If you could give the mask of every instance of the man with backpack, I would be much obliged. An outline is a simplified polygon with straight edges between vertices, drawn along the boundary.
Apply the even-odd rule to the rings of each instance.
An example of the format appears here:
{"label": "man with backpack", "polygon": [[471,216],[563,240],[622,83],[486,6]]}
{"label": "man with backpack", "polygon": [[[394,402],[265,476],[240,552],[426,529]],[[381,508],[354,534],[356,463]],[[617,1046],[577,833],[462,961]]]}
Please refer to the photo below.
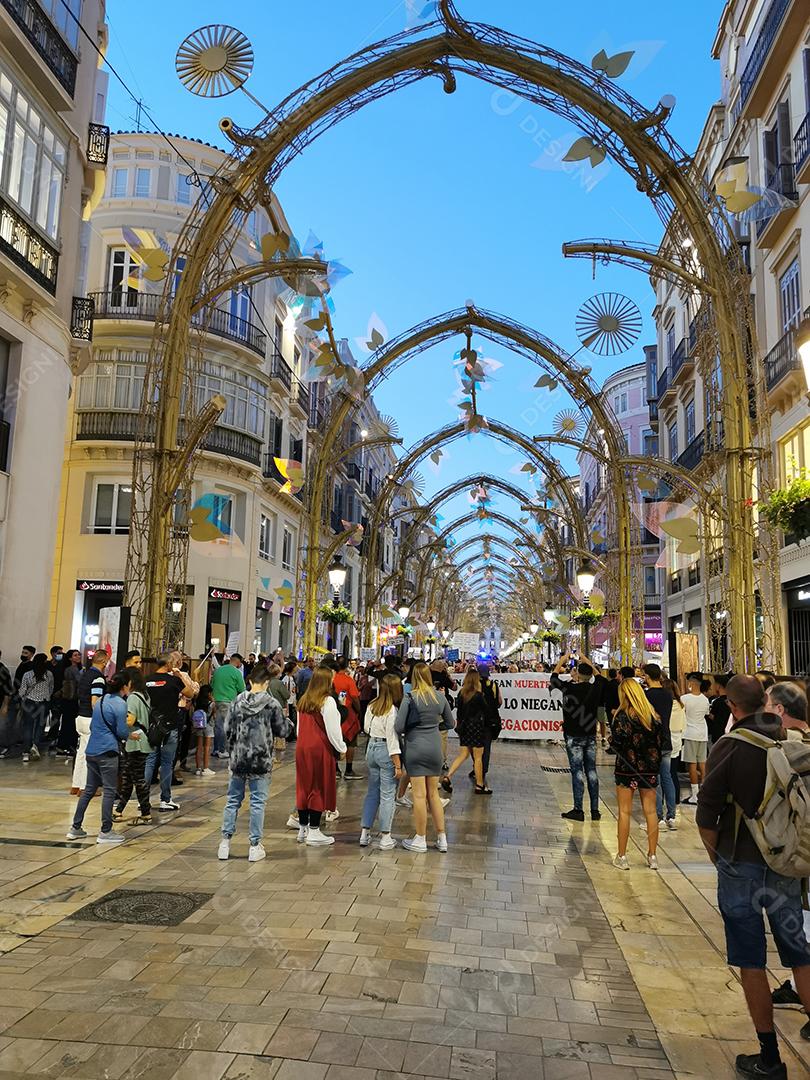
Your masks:
{"label": "man with backpack", "polygon": [[[725,924],[728,964],[739,968],[746,1001],[760,1044],[760,1054],[737,1056],[737,1075],[782,1080],[788,1075],[780,1056],[773,1018],[773,1005],[766,972],[767,951],[764,918],[766,913],[782,965],[792,969],[796,991],[805,1009],[810,1010],[810,951],[803,927],[801,879],[808,871],[801,835],[793,824],[777,823],[778,843],[768,831],[774,817],[782,812],[802,821],[783,794],[790,776],[797,780],[792,745],[801,755],[809,750],[801,743],[777,745],[781,735],[780,717],[765,711],[765,694],[756,677],[740,675],[729,680],[725,695],[734,722],[730,733],[719,740],[712,750],[704,783],[699,792],[696,820],[704,845],[718,872],[718,903]],[[810,800],[800,776],[796,793],[799,807]],[[773,782],[775,769],[783,774],[783,783]],[[802,1037],[810,1039],[810,1022],[802,1030]],[[764,799],[766,790],[776,798]],[[810,827],[810,818],[804,818],[805,827]]]}

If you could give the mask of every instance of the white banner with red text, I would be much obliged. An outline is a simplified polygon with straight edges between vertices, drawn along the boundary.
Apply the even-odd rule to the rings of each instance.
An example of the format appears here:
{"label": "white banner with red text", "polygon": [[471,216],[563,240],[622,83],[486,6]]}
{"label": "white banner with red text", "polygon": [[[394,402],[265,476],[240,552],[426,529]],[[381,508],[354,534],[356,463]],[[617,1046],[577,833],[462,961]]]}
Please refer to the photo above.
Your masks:
{"label": "white banner with red text", "polygon": [[492,673],[491,677],[500,687],[502,702],[500,713],[503,727],[501,739],[530,740],[562,740],[562,694],[558,691],[549,689],[549,673],[522,672],[518,673]]}

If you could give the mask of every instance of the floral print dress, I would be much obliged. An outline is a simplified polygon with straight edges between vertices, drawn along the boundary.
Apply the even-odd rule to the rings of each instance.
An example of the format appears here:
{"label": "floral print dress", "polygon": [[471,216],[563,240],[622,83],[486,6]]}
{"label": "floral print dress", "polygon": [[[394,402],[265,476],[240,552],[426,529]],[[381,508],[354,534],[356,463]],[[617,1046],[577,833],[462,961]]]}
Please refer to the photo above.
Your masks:
{"label": "floral print dress", "polygon": [[616,752],[615,763],[615,785],[634,789],[655,789],[661,767],[663,736],[662,724],[656,719],[649,730],[639,720],[623,711],[618,711],[613,718],[611,745]]}

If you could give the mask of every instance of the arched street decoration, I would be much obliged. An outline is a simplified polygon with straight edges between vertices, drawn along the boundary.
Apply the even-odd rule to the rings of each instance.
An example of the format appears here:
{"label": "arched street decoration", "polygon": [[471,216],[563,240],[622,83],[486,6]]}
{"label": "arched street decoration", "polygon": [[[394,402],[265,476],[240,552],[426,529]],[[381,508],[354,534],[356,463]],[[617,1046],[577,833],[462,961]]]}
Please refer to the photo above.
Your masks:
{"label": "arched street decoration", "polygon": [[[181,426],[181,398],[194,402],[195,365],[190,348],[192,306],[203,291],[215,295],[223,282],[234,278],[229,259],[237,230],[257,202],[272,212],[272,187],[288,163],[322,132],[367,104],[420,79],[438,76],[448,93],[455,89],[457,74],[467,74],[517,94],[568,120],[619,165],[652,203],[675,243],[691,241],[711,298],[707,303],[725,388],[747,387],[754,330],[742,258],[724,211],[690,159],[666,131],[669,105],[645,108],[603,74],[557,52],[489,26],[464,22],[450,0],[438,0],[438,21],[361,50],[288,97],[251,132],[231,126],[234,154],[210,180],[216,195],[209,207],[197,206],[185,224],[174,251],[146,374],[144,397],[145,424],[153,423],[154,449],[133,469],[134,507],[127,566],[127,595],[142,646],[151,649],[163,644],[167,594],[184,587],[187,537],[172,527],[177,491],[188,489],[195,445]],[[738,671],[754,671],[756,634],[754,571],[753,479],[756,455],[752,432],[759,418],[749,414],[749,394],[738,392],[722,395],[728,532],[725,538],[726,569],[735,599],[730,611],[731,660]],[[307,579],[305,645],[312,646],[318,581]],[[314,561],[320,549],[320,502],[310,517],[309,550]],[[174,298],[170,293],[181,256],[186,260]],[[187,420],[188,430],[199,438],[196,418]],[[629,545],[621,532],[616,541],[620,551]],[[323,477],[314,487],[319,499],[323,491]],[[342,403],[336,410],[347,415],[351,404]],[[329,457],[327,440],[321,458]]]}

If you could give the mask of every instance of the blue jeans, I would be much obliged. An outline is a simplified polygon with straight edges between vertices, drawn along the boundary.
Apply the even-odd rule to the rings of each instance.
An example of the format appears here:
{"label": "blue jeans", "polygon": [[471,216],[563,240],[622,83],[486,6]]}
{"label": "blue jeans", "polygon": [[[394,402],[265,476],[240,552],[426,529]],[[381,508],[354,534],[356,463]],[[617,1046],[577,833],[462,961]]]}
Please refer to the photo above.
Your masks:
{"label": "blue jeans", "polygon": [[262,840],[266,802],[271,780],[271,773],[263,776],[251,777],[232,775],[229,784],[226,804],[223,815],[222,834],[224,838],[230,839],[236,833],[237,814],[244,800],[246,788],[249,788],[250,798],[249,837],[252,847]]}
{"label": "blue jeans", "polygon": [[571,774],[574,808],[582,811],[586,776],[592,814],[599,811],[599,784],[596,769],[596,736],[565,736],[565,743]]}
{"label": "blue jeans", "polygon": [[230,702],[216,702],[214,713],[214,734],[213,753],[217,754],[223,752],[227,749],[224,728],[225,719],[231,704]]}
{"label": "blue jeans", "polygon": [[86,811],[98,788],[102,787],[101,814],[101,833],[109,833],[112,828],[112,813],[116,793],[119,770],[119,756],[117,752],[110,752],[86,757],[87,771],[87,780],[85,788],[79,798],[73,818],[73,828],[81,828]]}
{"label": "blue jeans", "polygon": [[387,742],[383,739],[371,738],[368,743],[366,754],[366,761],[368,772],[368,790],[364,802],[361,820],[362,828],[371,829],[379,809],[379,825],[381,833],[390,833],[395,809],[396,782],[394,765],[388,750]]}
{"label": "blue jeans", "polygon": [[37,746],[42,737],[50,708],[50,702],[42,702],[25,699],[21,702],[23,752],[27,753],[33,747]]}
{"label": "blue jeans", "polygon": [[160,796],[162,802],[169,802],[171,798],[171,788],[174,762],[178,740],[178,732],[175,730],[169,733],[159,750],[153,748],[147,758],[144,772],[147,779],[150,783],[153,775],[156,761],[159,751],[160,757],[159,761],[160,779]]}
{"label": "blue jeans", "polygon": [[667,821],[676,817],[676,796],[675,785],[673,780],[671,763],[672,757],[672,751],[662,753],[660,770],[656,796],[657,814],[660,821],[663,817],[663,804],[665,799],[667,808],[666,815]]}
{"label": "blue jeans", "polygon": [[764,914],[767,916],[782,966],[793,969],[810,965],[810,948],[804,934],[801,880],[780,876],[765,865],[739,862],[729,863],[721,859],[717,862],[718,884],[718,903],[724,922],[729,966],[747,969],[765,970],[767,954]]}

